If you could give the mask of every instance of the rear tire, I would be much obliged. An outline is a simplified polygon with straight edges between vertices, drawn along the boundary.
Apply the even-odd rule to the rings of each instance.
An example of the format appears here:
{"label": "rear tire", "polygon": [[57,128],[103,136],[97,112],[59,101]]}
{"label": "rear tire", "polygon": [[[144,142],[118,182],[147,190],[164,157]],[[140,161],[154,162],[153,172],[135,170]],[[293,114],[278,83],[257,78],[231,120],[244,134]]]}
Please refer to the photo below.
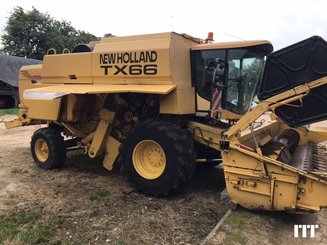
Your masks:
{"label": "rear tire", "polygon": [[37,166],[44,169],[53,169],[57,168],[62,167],[65,162],[66,158],[66,150],[64,140],[60,133],[60,131],[54,128],[42,128],[33,133],[31,141],[31,150],[33,158]]}
{"label": "rear tire", "polygon": [[120,149],[121,163],[129,181],[134,185],[136,189],[146,194],[157,196],[162,195],[168,195],[177,191],[191,178],[195,168],[195,156],[193,148],[193,141],[187,131],[172,123],[152,120],[148,120],[135,125],[129,132],[127,137],[122,144]]}

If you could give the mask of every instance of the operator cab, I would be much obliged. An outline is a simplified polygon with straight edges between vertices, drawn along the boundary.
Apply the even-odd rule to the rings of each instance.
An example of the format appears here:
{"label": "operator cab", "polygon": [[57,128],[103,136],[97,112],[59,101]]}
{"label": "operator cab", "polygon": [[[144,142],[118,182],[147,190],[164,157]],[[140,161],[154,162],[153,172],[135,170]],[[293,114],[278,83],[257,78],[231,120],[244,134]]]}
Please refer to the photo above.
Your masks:
{"label": "operator cab", "polygon": [[210,43],[197,45],[193,47],[191,52],[192,70],[192,85],[196,88],[197,114],[206,116],[210,112],[210,117],[216,119],[238,119],[249,110],[257,89],[262,77],[265,61],[265,57],[272,52],[273,48],[270,42],[266,41],[242,41],[240,42]]}

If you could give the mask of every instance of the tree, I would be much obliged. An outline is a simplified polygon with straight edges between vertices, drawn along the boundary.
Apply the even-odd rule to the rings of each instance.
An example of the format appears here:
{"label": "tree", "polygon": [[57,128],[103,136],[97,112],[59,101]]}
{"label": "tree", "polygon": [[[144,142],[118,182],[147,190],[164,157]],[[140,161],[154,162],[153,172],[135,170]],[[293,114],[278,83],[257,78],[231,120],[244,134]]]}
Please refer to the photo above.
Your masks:
{"label": "tree", "polygon": [[62,52],[65,47],[71,50],[79,43],[87,43],[94,40],[98,40],[97,37],[89,33],[75,29],[68,21],[58,21],[54,19],[47,14],[42,13],[33,7],[32,11],[24,11],[24,9],[20,7],[16,7],[8,19],[7,25],[5,26],[4,33],[2,36],[3,52],[7,54],[37,59],[42,59],[49,48],[53,48],[57,50],[57,52]]}
{"label": "tree", "polygon": [[106,33],[105,35],[104,33],[104,38],[106,38],[117,37],[111,33]]}

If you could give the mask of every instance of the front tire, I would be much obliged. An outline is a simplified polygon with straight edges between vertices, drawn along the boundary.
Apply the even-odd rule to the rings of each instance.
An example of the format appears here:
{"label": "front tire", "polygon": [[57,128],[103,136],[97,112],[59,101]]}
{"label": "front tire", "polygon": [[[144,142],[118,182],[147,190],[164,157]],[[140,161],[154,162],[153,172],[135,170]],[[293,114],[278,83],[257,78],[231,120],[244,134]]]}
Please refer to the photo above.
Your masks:
{"label": "front tire", "polygon": [[121,162],[126,173],[128,180],[134,185],[136,189],[147,194],[156,196],[163,195],[168,195],[177,191],[191,178],[195,168],[195,162],[193,146],[193,141],[187,131],[172,123],[152,120],[148,120],[135,125],[129,132],[127,137],[120,147]]}
{"label": "front tire", "polygon": [[44,169],[53,169],[61,167],[65,163],[66,157],[66,150],[64,140],[60,133],[60,131],[54,128],[42,128],[33,133],[31,141],[31,152],[34,160],[37,166]]}

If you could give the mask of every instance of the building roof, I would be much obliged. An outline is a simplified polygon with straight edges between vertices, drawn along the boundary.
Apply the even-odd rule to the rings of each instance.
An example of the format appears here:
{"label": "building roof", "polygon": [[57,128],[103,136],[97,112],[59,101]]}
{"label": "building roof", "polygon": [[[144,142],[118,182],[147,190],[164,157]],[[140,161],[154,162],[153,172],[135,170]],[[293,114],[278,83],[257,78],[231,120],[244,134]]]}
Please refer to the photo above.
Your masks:
{"label": "building roof", "polygon": [[25,65],[38,64],[42,63],[42,61],[38,60],[19,57],[6,55],[0,55],[0,80],[12,86],[17,87],[18,87],[18,77],[20,68]]}

